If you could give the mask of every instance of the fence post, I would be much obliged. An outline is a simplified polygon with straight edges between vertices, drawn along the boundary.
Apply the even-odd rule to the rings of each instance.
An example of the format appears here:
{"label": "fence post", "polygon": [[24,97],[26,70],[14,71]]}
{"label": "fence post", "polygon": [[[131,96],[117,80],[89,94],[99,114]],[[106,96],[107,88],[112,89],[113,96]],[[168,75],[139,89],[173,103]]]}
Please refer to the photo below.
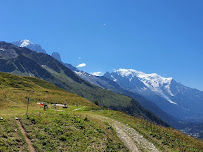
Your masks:
{"label": "fence post", "polygon": [[30,98],[27,98],[27,109],[26,114],[28,117],[28,105],[30,101]]}

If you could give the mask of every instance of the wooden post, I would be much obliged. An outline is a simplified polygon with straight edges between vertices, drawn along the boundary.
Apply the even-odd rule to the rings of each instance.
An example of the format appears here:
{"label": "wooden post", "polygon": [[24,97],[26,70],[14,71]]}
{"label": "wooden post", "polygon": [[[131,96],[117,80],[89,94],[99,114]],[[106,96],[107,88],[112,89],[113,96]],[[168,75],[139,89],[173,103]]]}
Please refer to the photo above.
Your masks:
{"label": "wooden post", "polygon": [[28,105],[30,101],[30,98],[27,98],[27,109],[26,114],[28,117]]}

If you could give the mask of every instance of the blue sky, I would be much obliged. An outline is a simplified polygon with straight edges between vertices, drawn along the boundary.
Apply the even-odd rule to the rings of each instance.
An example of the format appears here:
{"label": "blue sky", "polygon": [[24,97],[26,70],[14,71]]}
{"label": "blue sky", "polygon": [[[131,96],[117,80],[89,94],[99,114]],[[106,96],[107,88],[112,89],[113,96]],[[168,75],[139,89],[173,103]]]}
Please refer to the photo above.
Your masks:
{"label": "blue sky", "polygon": [[62,0],[58,1],[54,0],[7,0],[1,2],[1,7],[0,12],[1,16],[0,25],[0,40],[10,42],[18,40],[27,39],[39,44],[50,54],[55,51],[60,53],[64,62],[73,64],[75,66],[82,63],[87,65],[80,69],[90,73],[97,72],[113,71],[113,69],[126,68],[130,68],[149,73],[157,73],[166,77],[172,77],[177,81],[191,87],[203,90],[203,0],[193,0],[131,0]]}

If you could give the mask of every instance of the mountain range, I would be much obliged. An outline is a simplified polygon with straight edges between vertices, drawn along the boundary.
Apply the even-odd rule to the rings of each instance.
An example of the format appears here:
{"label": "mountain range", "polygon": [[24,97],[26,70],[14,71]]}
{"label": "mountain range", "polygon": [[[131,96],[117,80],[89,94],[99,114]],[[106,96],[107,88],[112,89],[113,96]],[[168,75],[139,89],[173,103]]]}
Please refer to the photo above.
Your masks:
{"label": "mountain range", "polygon": [[83,71],[76,68],[70,64],[65,63],[64,65],[65,65],[83,79],[96,86],[98,86],[105,89],[121,94],[128,96],[139,102],[143,107],[155,114],[155,115],[171,125],[172,126],[177,128],[180,124],[179,125],[178,120],[173,117],[165,112],[155,104],[150,101],[143,96],[135,92],[134,93],[122,88],[121,86],[114,81],[104,76],[96,76]]}
{"label": "mountain range", "polygon": [[122,95],[94,85],[84,80],[71,70],[65,66],[65,65],[49,55],[44,53],[33,51],[25,47],[19,47],[12,44],[4,42],[0,42],[0,71],[18,75],[23,76],[30,76],[39,78],[49,82],[61,88],[85,98],[92,102],[97,104],[100,106],[107,107],[121,111],[124,111],[129,114],[138,116],[156,123],[161,125],[168,126],[168,125],[153,114],[142,107],[138,102],[131,98],[127,96]]}
{"label": "mountain range", "polygon": [[104,76],[110,79],[111,79],[121,86],[122,88],[134,93],[138,93],[142,95],[146,98],[154,103],[163,110],[175,118],[187,121],[194,121],[203,120],[203,113],[202,109],[203,105],[203,92],[196,89],[193,89],[185,86],[171,78],[165,78],[161,76],[154,73],[152,74],[146,74],[142,72],[131,69],[120,69],[110,73],[106,72]]}
{"label": "mountain range", "polygon": [[[172,78],[165,78],[155,73],[151,74],[146,74],[142,72],[131,69],[122,69],[116,70],[112,72],[107,72],[102,76],[96,76],[92,75],[80,70],[68,63],[64,63],[61,61],[60,54],[56,52],[52,53],[52,57],[59,61],[59,62],[79,76],[81,78],[90,84],[105,89],[110,90],[116,93],[122,94],[130,97],[137,101],[145,108],[152,112],[157,116],[166,122],[175,127],[177,127],[180,122],[203,122],[203,113],[201,109],[203,106],[203,92],[198,90],[187,87],[176,81]],[[29,45],[25,46],[21,44],[25,43],[22,41],[17,41],[22,43],[17,46],[29,48]],[[50,69],[46,66],[42,67],[50,72]],[[31,50],[36,51],[36,50],[30,48]],[[16,45],[16,42],[12,43]],[[37,52],[41,52],[38,49]],[[31,41],[30,43],[34,45]],[[91,99],[92,101],[95,99]]]}

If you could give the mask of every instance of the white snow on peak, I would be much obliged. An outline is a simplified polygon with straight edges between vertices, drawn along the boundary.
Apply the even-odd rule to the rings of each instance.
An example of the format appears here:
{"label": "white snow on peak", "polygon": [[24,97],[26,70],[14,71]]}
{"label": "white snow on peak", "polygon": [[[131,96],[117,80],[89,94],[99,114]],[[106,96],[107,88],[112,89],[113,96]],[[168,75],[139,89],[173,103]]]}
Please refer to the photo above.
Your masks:
{"label": "white snow on peak", "polygon": [[25,47],[31,44],[33,44],[31,41],[27,40],[22,40],[19,42],[23,43],[19,46],[21,47]]}
{"label": "white snow on peak", "polygon": [[174,96],[171,91],[170,89],[170,85],[172,80],[172,78],[166,78],[159,75],[155,73],[149,74],[144,73],[139,71],[137,71],[133,69],[121,69],[114,71],[114,72],[123,77],[127,77],[129,79],[130,83],[134,77],[137,77],[140,81],[144,83],[146,87],[155,93],[161,96],[167,100],[171,103],[176,104],[176,103],[171,100],[170,97],[170,96]]}
{"label": "white snow on peak", "polygon": [[137,77],[141,80],[143,81],[147,81],[151,83],[151,86],[155,87],[159,87],[164,84],[170,84],[172,79],[173,78],[166,78],[159,75],[155,73],[149,74],[144,73],[139,71],[137,71],[133,69],[120,69],[115,71],[113,72],[115,72],[123,77],[129,77],[130,79],[136,76]]}
{"label": "white snow on peak", "polygon": [[120,69],[113,72],[117,72],[115,73],[119,74],[123,77],[127,77],[131,75],[133,76],[134,75],[138,75],[139,73],[143,73],[138,71],[137,71],[133,69]]}

